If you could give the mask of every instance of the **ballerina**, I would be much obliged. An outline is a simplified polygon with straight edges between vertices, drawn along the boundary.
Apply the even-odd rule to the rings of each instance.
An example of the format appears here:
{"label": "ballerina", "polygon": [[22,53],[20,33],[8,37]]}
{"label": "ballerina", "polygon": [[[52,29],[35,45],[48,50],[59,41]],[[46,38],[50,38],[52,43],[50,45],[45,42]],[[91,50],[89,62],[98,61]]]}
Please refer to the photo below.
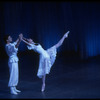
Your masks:
{"label": "ballerina", "polygon": [[36,43],[31,39],[27,39],[23,37],[22,40],[25,44],[26,43],[29,50],[33,50],[38,53],[39,53],[40,57],[38,70],[37,75],[39,78],[42,78],[42,86],[41,91],[43,92],[45,89],[45,84],[46,74],[49,74],[50,72],[50,70],[55,61],[57,52],[57,48],[61,46],[64,40],[64,39],[68,37],[69,32],[70,31],[66,32],[59,42],[50,48],[46,50],[44,50],[42,46],[38,43]]}

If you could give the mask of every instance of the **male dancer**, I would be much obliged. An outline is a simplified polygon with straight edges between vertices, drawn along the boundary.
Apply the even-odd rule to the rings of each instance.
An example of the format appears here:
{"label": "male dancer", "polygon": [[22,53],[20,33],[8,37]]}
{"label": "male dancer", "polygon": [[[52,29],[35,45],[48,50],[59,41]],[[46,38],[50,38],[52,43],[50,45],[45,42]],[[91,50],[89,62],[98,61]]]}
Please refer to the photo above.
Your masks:
{"label": "male dancer", "polygon": [[12,37],[10,35],[6,35],[5,38],[4,37],[6,43],[5,47],[7,54],[9,57],[8,63],[10,75],[8,86],[9,88],[10,86],[10,93],[12,94],[16,94],[14,95],[19,94],[17,93],[22,91],[17,90],[16,87],[18,83],[19,74],[18,67],[18,62],[19,60],[17,56],[18,48],[23,36],[24,35],[20,34],[18,39],[16,41],[12,43]]}

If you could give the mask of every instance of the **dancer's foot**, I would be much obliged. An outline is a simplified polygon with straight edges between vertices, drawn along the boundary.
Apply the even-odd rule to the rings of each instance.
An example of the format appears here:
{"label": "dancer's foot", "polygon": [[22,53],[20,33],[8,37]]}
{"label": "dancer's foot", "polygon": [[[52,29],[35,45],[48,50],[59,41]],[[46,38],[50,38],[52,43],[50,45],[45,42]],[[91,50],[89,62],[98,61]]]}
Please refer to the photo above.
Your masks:
{"label": "dancer's foot", "polygon": [[22,91],[16,89],[15,91],[19,93]]}
{"label": "dancer's foot", "polygon": [[11,94],[17,95],[18,93],[14,91],[11,91]]}
{"label": "dancer's foot", "polygon": [[43,84],[42,87],[41,91],[43,92],[45,89],[45,84]]}
{"label": "dancer's foot", "polygon": [[22,91],[16,89],[16,87],[14,87],[14,90],[19,93]]}
{"label": "dancer's foot", "polygon": [[70,31],[69,31],[64,34],[65,38],[67,38]]}
{"label": "dancer's foot", "polygon": [[9,93],[16,95],[17,95],[17,93],[14,89],[14,87],[11,87],[11,92]]}

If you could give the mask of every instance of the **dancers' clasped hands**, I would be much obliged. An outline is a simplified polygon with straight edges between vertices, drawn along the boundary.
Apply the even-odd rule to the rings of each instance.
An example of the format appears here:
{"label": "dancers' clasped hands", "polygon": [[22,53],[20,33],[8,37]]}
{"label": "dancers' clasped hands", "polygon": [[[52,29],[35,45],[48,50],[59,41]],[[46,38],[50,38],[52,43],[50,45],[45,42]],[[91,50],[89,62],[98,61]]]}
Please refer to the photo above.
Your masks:
{"label": "dancers' clasped hands", "polygon": [[22,40],[23,38],[23,34],[21,32],[19,35],[19,40]]}
{"label": "dancers' clasped hands", "polygon": [[[27,38],[25,38],[24,38],[22,33],[19,34],[19,39],[22,40]],[[64,35],[65,38],[67,38],[69,33],[71,32],[69,31],[67,31]],[[27,39],[27,40],[28,40],[29,39]]]}

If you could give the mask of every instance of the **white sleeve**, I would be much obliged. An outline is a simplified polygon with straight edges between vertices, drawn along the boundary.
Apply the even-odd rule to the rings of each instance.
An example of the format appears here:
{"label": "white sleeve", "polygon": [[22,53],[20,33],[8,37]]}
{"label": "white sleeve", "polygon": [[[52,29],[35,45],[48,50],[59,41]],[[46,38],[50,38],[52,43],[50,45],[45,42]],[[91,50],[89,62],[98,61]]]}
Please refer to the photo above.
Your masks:
{"label": "white sleeve", "polygon": [[27,47],[30,51],[31,50],[33,49],[34,51],[35,46],[33,45],[29,45],[31,46],[27,45]]}
{"label": "white sleeve", "polygon": [[16,43],[15,42],[13,43],[8,47],[9,49],[9,51],[13,52],[17,52],[18,50],[19,49],[15,47]]}
{"label": "white sleeve", "polygon": [[12,43],[15,45],[18,43],[16,42]]}

